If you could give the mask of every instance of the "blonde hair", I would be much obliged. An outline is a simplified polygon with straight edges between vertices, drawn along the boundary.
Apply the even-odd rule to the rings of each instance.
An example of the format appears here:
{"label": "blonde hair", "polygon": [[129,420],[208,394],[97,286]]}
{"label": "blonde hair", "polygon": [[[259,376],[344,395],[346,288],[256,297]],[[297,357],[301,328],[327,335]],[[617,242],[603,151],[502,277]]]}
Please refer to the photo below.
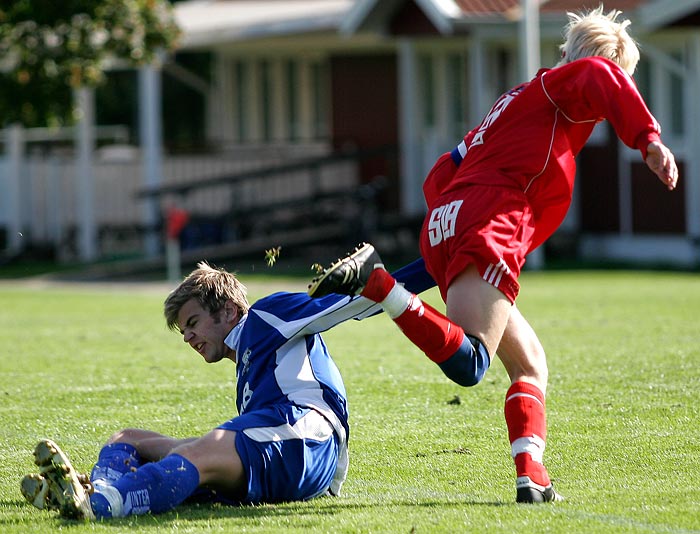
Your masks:
{"label": "blonde hair", "polygon": [[562,58],[558,65],[564,64],[584,57],[597,56],[604,57],[616,63],[631,76],[634,72],[640,57],[638,45],[627,32],[627,27],[632,23],[628,20],[616,21],[622,11],[616,10],[610,10],[606,15],[602,4],[597,8],[586,13],[567,13],[569,22],[565,29],[565,41],[560,47]]}
{"label": "blonde hair", "polygon": [[197,266],[168,296],[164,303],[164,311],[167,327],[175,331],[179,330],[177,319],[180,310],[184,304],[193,298],[206,310],[213,314],[220,311],[228,300],[232,300],[239,312],[239,316],[247,313],[250,306],[247,299],[247,289],[233,274],[221,269],[212,267],[206,262],[202,260]]}

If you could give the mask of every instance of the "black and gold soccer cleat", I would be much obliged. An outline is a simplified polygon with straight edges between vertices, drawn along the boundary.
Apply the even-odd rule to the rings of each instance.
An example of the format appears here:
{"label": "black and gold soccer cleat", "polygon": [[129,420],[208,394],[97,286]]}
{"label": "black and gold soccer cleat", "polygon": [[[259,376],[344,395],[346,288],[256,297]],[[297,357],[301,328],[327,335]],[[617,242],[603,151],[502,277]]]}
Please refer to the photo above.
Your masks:
{"label": "black and gold soccer cleat", "polygon": [[308,295],[315,298],[325,296],[332,293],[348,295],[358,295],[366,285],[372,271],[378,268],[384,268],[381,258],[372,245],[368,243],[362,243],[351,253],[347,256],[339,259],[329,267],[324,270],[317,278],[313,279],[308,289]]}

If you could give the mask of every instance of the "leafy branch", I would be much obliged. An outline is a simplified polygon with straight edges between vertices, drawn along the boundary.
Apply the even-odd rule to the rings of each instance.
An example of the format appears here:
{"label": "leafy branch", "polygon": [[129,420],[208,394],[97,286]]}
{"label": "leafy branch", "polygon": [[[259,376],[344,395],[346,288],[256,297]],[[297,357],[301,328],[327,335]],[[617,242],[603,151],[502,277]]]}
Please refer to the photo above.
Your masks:
{"label": "leafy branch", "polygon": [[[83,86],[96,86],[104,80],[104,70],[108,60],[123,60],[134,66],[151,62],[160,51],[167,52],[175,47],[180,31],[175,22],[171,6],[167,0],[84,0],[80,2],[67,2],[69,9],[61,11],[50,5],[41,6],[44,2],[17,2],[8,8],[0,8],[0,88],[19,99],[19,103],[0,109],[0,121],[17,120],[26,123],[42,122],[40,113],[31,113],[33,107],[42,105],[36,99],[46,93],[48,97],[70,98],[70,89]],[[71,107],[69,101],[66,110],[54,110],[54,114],[67,116]],[[47,12],[55,17],[47,21]]]}

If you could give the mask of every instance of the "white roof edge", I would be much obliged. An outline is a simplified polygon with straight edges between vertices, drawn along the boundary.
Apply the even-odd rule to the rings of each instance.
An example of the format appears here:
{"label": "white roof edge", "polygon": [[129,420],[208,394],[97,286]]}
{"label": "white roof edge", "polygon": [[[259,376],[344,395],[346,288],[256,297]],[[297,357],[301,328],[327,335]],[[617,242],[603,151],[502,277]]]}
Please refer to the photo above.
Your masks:
{"label": "white roof edge", "polygon": [[354,7],[349,11],[340,26],[339,31],[342,35],[352,35],[358,31],[363,21],[364,21],[375,6],[378,0],[358,0]]}
{"label": "white roof edge", "polygon": [[[458,20],[461,14],[461,10],[454,0],[415,0],[418,5],[438,31],[443,34],[451,34],[454,30],[454,21]],[[370,15],[374,9],[379,4],[379,0],[359,0],[346,16],[344,21],[340,27],[340,33],[344,35],[350,35],[357,32],[361,27],[363,23]]]}
{"label": "white roof edge", "polygon": [[663,26],[677,19],[687,15],[700,8],[700,0],[656,0],[639,7],[635,10],[636,18],[635,22],[641,26],[648,30],[653,30]]}
{"label": "white roof edge", "polygon": [[237,41],[276,36],[306,34],[327,31],[336,32],[340,22],[336,19],[329,20],[318,18],[313,21],[288,21],[276,24],[265,23],[249,25],[244,27],[227,27],[223,26],[187,32],[177,47],[182,49],[229,43]]}
{"label": "white roof edge", "polygon": [[461,10],[454,0],[416,0],[416,2],[423,10],[425,14],[438,30],[442,34],[452,34],[454,31],[454,21],[458,19],[462,14]]}
{"label": "white roof edge", "polygon": [[337,31],[353,5],[353,0],[336,0],[320,2],[316,0],[290,0],[282,3],[261,1],[217,2],[209,0],[191,0],[174,4],[175,19],[183,32],[179,48],[202,47],[240,40],[325,31]]}
{"label": "white roof edge", "polygon": [[[282,3],[261,1],[220,2],[212,0],[189,0],[173,4],[176,20],[184,31],[178,49],[199,48],[231,42],[268,37],[328,31],[347,36],[358,32],[368,20],[385,15],[398,0],[332,0],[321,2],[314,0],[289,0]],[[633,18],[636,26],[646,31],[652,31],[700,9],[700,0],[653,0],[629,13]],[[450,35],[475,24],[502,23],[501,17],[479,17],[479,21],[466,21],[456,0],[413,0],[442,35]]]}

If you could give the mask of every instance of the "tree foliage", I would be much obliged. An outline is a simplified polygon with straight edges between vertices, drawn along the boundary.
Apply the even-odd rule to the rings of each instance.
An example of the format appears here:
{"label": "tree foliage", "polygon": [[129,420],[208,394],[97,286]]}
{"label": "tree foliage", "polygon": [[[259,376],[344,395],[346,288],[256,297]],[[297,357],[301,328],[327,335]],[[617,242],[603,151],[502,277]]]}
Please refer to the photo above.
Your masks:
{"label": "tree foliage", "polygon": [[96,86],[104,80],[104,70],[109,60],[120,60],[135,65],[151,62],[159,51],[168,51],[174,47],[179,31],[174,21],[170,4],[167,0],[28,0],[19,0],[6,7],[0,7],[0,124],[19,122],[28,127],[33,126],[59,125],[72,122],[72,89],[83,86]]}

